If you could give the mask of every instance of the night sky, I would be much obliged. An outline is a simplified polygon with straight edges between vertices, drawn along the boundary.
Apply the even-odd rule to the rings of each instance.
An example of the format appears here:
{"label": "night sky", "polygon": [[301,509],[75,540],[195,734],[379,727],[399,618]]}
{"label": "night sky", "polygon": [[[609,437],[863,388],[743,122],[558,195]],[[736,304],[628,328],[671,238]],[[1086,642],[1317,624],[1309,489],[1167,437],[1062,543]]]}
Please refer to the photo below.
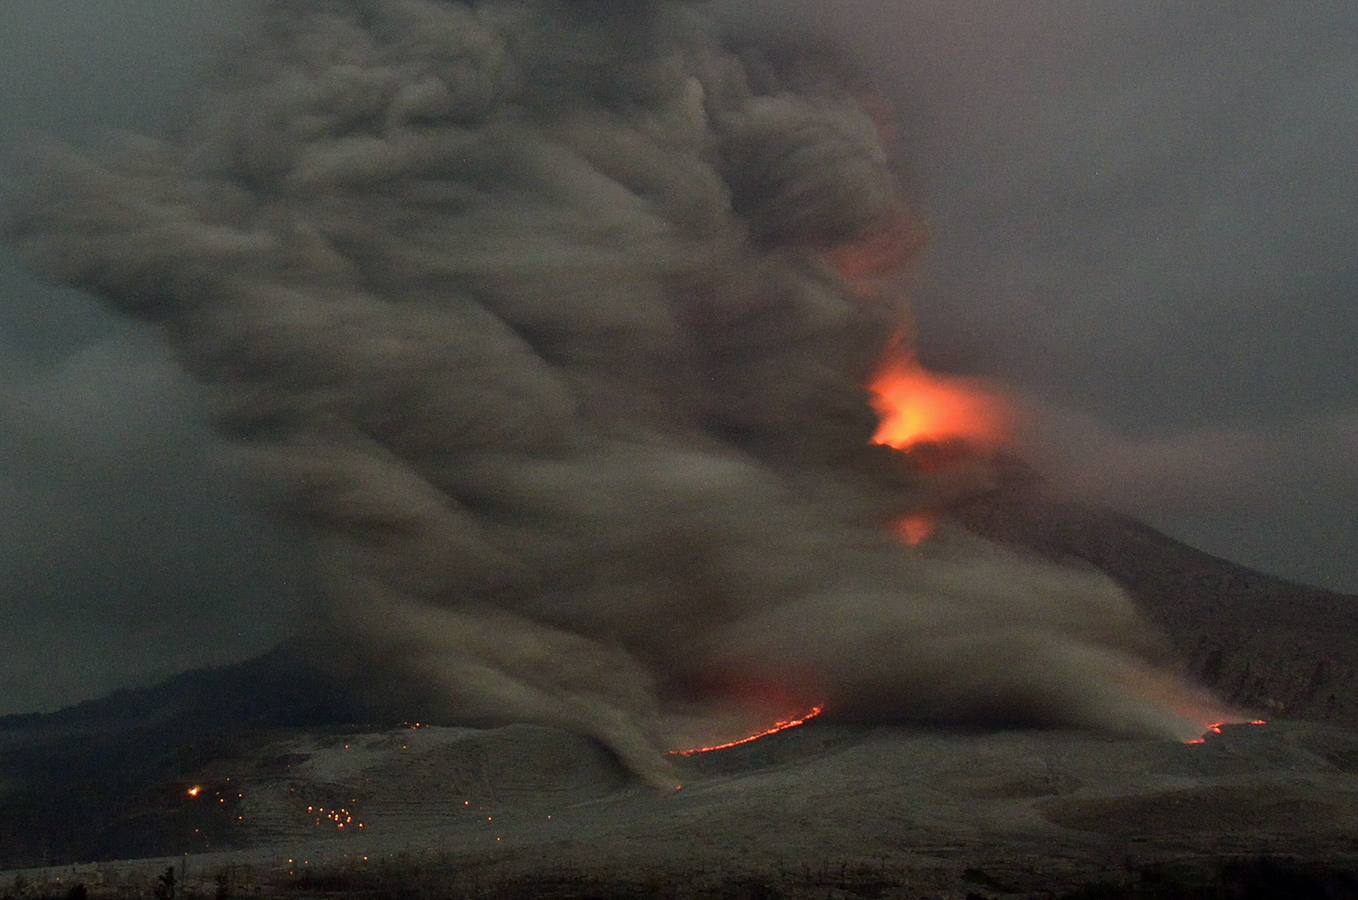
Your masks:
{"label": "night sky", "polygon": [[[1027,412],[1023,451],[1056,481],[1089,498],[1121,508],[1202,549],[1286,577],[1358,592],[1352,558],[1358,539],[1358,376],[1354,363],[1358,277],[1358,94],[1358,9],[1345,4],[1237,4],[1206,11],[1113,2],[1030,3],[743,0],[721,4],[742,29],[809,30],[843,44],[897,106],[905,184],[929,223],[932,242],[911,282],[922,360],[935,368],[988,375],[1005,384]],[[78,293],[41,284],[0,251],[0,582],[6,589],[0,612],[0,713],[55,707],[186,668],[258,653],[285,635],[304,586],[285,537],[255,514],[214,460],[199,398],[150,328],[127,324]],[[195,89],[210,73],[213,45],[242,22],[250,4],[239,0],[5,0],[0,15],[0,149],[11,172],[15,151],[34,134],[94,147],[113,129],[164,133],[189,111]],[[4,178],[0,200],[13,197],[15,179]]]}

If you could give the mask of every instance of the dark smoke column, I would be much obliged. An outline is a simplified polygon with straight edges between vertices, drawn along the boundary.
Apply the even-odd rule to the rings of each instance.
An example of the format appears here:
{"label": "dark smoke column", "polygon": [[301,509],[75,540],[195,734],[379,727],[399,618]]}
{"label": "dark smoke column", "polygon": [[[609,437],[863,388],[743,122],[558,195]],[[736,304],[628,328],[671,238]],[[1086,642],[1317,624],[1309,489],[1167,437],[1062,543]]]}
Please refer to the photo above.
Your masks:
{"label": "dark smoke column", "polygon": [[1019,561],[976,541],[931,558],[901,550],[886,527],[929,488],[903,461],[883,467],[864,385],[900,313],[844,279],[843,251],[901,229],[902,208],[871,118],[830,64],[724,49],[700,6],[681,2],[443,2],[439,0],[274,1],[189,132],[174,142],[130,141],[113,160],[57,153],[8,232],[33,265],[162,327],[186,368],[209,389],[225,452],[241,457],[265,499],[307,536],[322,589],[312,631],[375,690],[454,720],[542,720],[597,736],[644,776],[663,782],[666,715],[773,708],[769,696],[861,714],[940,718],[1015,717],[1171,733],[1196,729],[1142,696],[1144,637],[1126,598],[1102,580]]}

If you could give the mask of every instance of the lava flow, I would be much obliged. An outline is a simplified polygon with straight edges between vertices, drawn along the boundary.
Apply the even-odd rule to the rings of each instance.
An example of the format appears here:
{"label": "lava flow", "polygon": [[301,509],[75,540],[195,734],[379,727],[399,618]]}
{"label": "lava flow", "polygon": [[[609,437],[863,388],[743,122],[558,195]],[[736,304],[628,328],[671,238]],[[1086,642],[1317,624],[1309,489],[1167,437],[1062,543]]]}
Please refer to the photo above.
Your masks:
{"label": "lava flow", "polygon": [[975,379],[937,375],[926,370],[910,357],[894,353],[869,384],[873,407],[882,420],[872,442],[906,452],[921,445],[960,442],[985,450],[994,449],[1004,442],[1011,428],[1011,414],[1000,398]]}
{"label": "lava flow", "polygon": [[1223,734],[1223,728],[1228,725],[1246,725],[1258,727],[1267,726],[1267,720],[1257,719],[1246,722],[1215,722],[1207,725],[1207,730],[1202,736],[1187,740],[1183,743],[1193,746],[1205,744],[1209,735],[1219,735]]}
{"label": "lava flow", "polygon": [[824,706],[817,705],[801,717],[777,722],[769,728],[748,736],[721,744],[670,751],[665,755],[673,757],[687,757],[730,749],[749,744],[782,732],[799,727],[824,713]]}

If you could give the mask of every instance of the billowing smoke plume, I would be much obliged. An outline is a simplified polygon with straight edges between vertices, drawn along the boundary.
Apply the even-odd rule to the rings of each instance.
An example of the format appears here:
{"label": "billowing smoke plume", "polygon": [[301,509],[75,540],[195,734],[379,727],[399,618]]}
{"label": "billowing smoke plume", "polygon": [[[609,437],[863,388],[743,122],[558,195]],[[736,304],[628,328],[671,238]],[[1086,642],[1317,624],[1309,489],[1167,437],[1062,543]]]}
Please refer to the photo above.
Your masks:
{"label": "billowing smoke plume", "polygon": [[208,388],[225,446],[244,458],[266,497],[307,536],[322,585],[314,632],[379,691],[455,720],[526,719],[564,725],[601,738],[640,773],[662,780],[675,725],[742,710],[782,714],[822,702],[841,715],[1056,722],[1169,733],[1186,727],[1164,704],[1147,659],[1154,651],[1126,597],[1099,577],[1027,562],[958,535],[924,552],[904,549],[889,524],[947,490],[889,450],[869,446],[876,422],[865,387],[893,332],[900,310],[848,280],[856,245],[879,263],[906,219],[861,90],[826,63],[730,51],[699,6],[674,0],[299,0],[274,3],[189,132],[171,144],[132,139],[111,163],[64,152],[51,158],[9,234],[34,265],[163,327],[184,365]]}

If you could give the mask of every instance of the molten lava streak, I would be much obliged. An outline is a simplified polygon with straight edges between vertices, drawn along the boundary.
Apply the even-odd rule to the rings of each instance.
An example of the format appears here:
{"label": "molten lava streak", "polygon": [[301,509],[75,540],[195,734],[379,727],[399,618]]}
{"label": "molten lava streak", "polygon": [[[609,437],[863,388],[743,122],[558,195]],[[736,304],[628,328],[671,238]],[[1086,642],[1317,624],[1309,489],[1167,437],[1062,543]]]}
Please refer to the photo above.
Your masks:
{"label": "molten lava streak", "polygon": [[1246,722],[1215,722],[1207,725],[1207,730],[1202,736],[1187,740],[1183,743],[1194,746],[1205,744],[1209,735],[1219,735],[1223,734],[1223,727],[1230,725],[1247,725],[1257,727],[1267,726],[1267,720],[1257,719]]}
{"label": "molten lava streak", "polygon": [[993,449],[1003,443],[1012,427],[1012,416],[1006,404],[979,380],[931,374],[910,357],[898,353],[891,356],[869,384],[873,407],[882,420],[872,442],[906,452],[919,445],[962,442],[984,450]]}
{"label": "molten lava streak", "polygon": [[777,722],[767,729],[739,739],[715,745],[670,751],[665,755],[673,757],[687,757],[730,749],[749,744],[779,733],[804,725],[824,712],[824,706],[817,705],[801,717]]}

